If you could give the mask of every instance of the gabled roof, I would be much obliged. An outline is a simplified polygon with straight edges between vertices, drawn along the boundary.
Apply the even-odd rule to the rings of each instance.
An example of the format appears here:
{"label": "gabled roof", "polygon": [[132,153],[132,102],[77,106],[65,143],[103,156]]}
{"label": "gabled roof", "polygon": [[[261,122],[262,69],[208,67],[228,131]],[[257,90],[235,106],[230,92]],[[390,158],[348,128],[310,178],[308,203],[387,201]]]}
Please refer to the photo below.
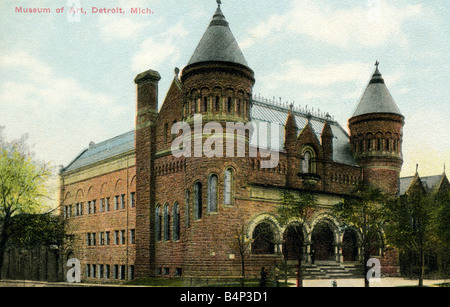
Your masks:
{"label": "gabled roof", "polygon": [[395,114],[402,115],[399,109],[386,86],[381,74],[378,69],[378,61],[377,63],[377,67],[353,115],[353,117],[366,114],[381,113],[390,113]]}
{"label": "gabled roof", "polygon": [[219,6],[216,11],[207,29],[194,52],[188,64],[189,65],[204,62],[228,62],[240,64],[248,67],[248,64],[242,52],[239,47],[237,42],[229,27],[229,25]]}
{"label": "gabled roof", "polygon": [[404,177],[400,178],[399,191],[399,195],[403,195],[407,193],[412,186],[412,185],[416,180],[414,179],[420,179],[420,182],[425,191],[428,192],[436,191],[440,188],[442,183],[446,180],[446,175],[444,172],[443,174],[430,176],[421,177],[417,174],[413,176]]}
{"label": "gabled roof", "polygon": [[[280,131],[278,149],[280,150],[284,150],[284,135],[285,133],[284,126],[288,118],[289,108],[264,102],[253,100],[252,103],[251,120],[257,122],[264,122],[276,124],[280,126]],[[349,137],[345,130],[335,121],[329,121],[333,137],[333,161],[344,164],[358,166],[358,164],[353,157],[349,144]],[[308,116],[311,127],[319,141],[326,119],[314,116],[295,110],[292,111],[295,118],[295,123],[297,127],[297,137],[308,122]],[[256,141],[252,137],[251,144],[255,145]]]}
{"label": "gabled roof", "polygon": [[399,195],[404,195],[408,191],[415,176],[410,176],[408,177],[403,177],[399,179]]}
{"label": "gabled roof", "polygon": [[443,174],[439,175],[429,176],[425,177],[421,177],[421,180],[424,187],[428,192],[433,191],[436,189],[439,189],[441,183],[444,178],[445,175]]}

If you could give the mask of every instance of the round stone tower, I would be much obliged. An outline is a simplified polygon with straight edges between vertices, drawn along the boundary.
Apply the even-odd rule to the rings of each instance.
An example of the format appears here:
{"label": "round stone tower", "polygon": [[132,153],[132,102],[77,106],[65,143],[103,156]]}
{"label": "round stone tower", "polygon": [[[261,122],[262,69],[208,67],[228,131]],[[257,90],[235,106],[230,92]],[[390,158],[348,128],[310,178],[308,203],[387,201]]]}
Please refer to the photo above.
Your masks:
{"label": "round stone tower", "polygon": [[355,157],[363,169],[363,180],[377,186],[387,193],[393,195],[397,193],[398,187],[399,176],[403,162],[402,155],[402,131],[404,123],[404,117],[397,106],[387,88],[378,67],[379,63],[376,61],[376,69],[353,115],[349,120],[350,140]]}
{"label": "round stone tower", "polygon": [[187,66],[183,69],[181,77],[185,94],[184,111],[183,115],[186,122],[191,123],[195,114],[202,114],[203,122],[211,121],[220,122],[248,122],[250,117],[252,87],[255,81],[253,72],[249,67],[238,45],[220,8],[220,3],[207,29],[199,43]]}
{"label": "round stone tower", "polygon": [[[192,141],[193,155],[185,159],[184,179],[186,195],[187,226],[183,235],[186,242],[184,249],[183,274],[190,275],[210,276],[229,274],[230,270],[239,272],[239,263],[235,257],[235,251],[231,247],[234,243],[232,234],[240,225],[246,212],[237,199],[235,195],[243,196],[249,163],[247,158],[250,133],[250,121],[252,89],[255,81],[253,72],[250,68],[232,33],[219,4],[205,32],[186,67],[182,70],[180,78],[183,91],[183,121],[194,127],[189,136]],[[233,130],[227,130],[232,123]]]}

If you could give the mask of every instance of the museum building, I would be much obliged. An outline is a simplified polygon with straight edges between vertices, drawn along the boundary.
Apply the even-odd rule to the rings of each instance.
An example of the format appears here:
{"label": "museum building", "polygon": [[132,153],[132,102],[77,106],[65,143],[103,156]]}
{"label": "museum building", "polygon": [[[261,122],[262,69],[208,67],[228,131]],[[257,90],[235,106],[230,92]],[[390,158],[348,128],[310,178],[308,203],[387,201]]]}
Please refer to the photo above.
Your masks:
{"label": "museum building", "polygon": [[[377,65],[359,103],[355,102],[356,110],[348,121],[349,133],[330,116],[255,96],[252,91],[256,78],[237,43],[219,5],[190,60],[182,70],[175,69],[175,75],[162,105],[158,104],[158,83],[161,77],[157,71],[149,70],[138,74],[135,79],[137,91],[136,126],[134,130],[97,144],[92,142],[68,165],[60,170],[60,200],[61,216],[67,220],[68,239],[64,257],[80,259],[84,280],[117,281],[149,276],[241,276],[241,253],[236,238],[242,234],[250,242],[244,254],[246,276],[257,276],[262,266],[272,272],[282,256],[289,260],[295,260],[294,250],[302,249],[305,264],[311,263],[311,250],[315,251],[315,260],[324,263],[360,263],[363,255],[359,230],[342,223],[330,210],[363,181],[376,185],[389,195],[396,196],[399,192],[404,118],[389,92]],[[294,238],[298,220],[281,223],[276,210],[282,203],[285,190],[296,195],[308,192],[315,194],[319,208],[301,230],[301,239]],[[398,274],[394,252],[385,246],[381,233],[371,253],[382,261],[385,274]],[[172,146],[177,137],[194,150],[201,146],[200,154],[180,155]],[[272,127],[264,133],[251,127]],[[230,157],[225,144],[235,145]],[[235,124],[231,131],[225,128],[231,123]],[[275,156],[275,163],[267,164]],[[236,154],[243,147],[242,154]],[[172,127],[185,127],[179,130]]]}

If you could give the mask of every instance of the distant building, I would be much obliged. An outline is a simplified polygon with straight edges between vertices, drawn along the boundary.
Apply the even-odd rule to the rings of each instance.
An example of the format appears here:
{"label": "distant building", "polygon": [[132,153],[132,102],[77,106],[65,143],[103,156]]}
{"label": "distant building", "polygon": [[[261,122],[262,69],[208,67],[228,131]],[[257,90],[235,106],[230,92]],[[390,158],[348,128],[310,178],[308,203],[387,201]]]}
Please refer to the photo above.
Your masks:
{"label": "distant building", "polygon": [[[445,195],[449,193],[450,189],[450,184],[444,169],[444,172],[440,175],[422,177],[416,172],[415,176],[405,177],[400,179],[399,197],[408,199],[412,195],[416,195],[431,196],[432,202],[431,204],[436,212],[441,209],[436,205],[445,199]],[[447,278],[449,274],[450,257],[448,250],[443,249],[433,242],[433,249],[425,248],[423,257],[424,265],[424,273],[429,276],[438,276],[442,278]],[[399,266],[403,275],[412,277],[419,275],[422,266],[420,253],[406,250],[399,254],[398,259]],[[417,219],[411,211],[409,214],[410,225],[417,225]],[[435,217],[438,219],[442,217]]]}
{"label": "distant building", "polygon": [[[292,229],[296,225],[295,221],[283,227],[277,218],[276,208],[280,205],[284,189],[300,194],[307,189],[315,193],[320,204],[320,211],[305,226],[301,240],[306,263],[311,262],[309,252],[314,248],[316,261],[339,263],[359,261],[362,257],[359,231],[343,225],[328,209],[338,203],[362,180],[372,183],[394,196],[405,189],[406,179],[399,179],[402,162],[402,145],[404,118],[391,96],[377,67],[349,123],[350,135],[329,115],[318,114],[256,97],[252,93],[255,77],[236,41],[219,6],[187,65],[181,72],[177,71],[162,106],[157,105],[159,72],[149,70],[136,76],[137,92],[136,130],[98,144],[91,144],[61,172],[61,213],[68,221],[67,232],[73,235],[66,252],[67,257],[75,257],[81,260],[84,279],[119,280],[148,276],[240,276],[240,256],[235,244],[236,230],[243,229],[252,242],[246,258],[246,276],[257,276],[262,266],[272,269],[283,253],[288,259],[295,259],[289,251],[296,249]],[[228,139],[237,146],[241,140],[245,146],[245,156],[207,157],[205,152],[199,156],[176,157],[170,148],[178,134],[171,134],[173,124],[185,122],[192,132],[186,141],[193,145],[206,141],[213,133],[212,129],[206,133],[208,123],[218,123],[223,130],[214,146],[224,145]],[[259,134],[245,129],[226,132],[226,123],[268,123],[280,128],[277,135],[269,135],[268,146],[261,145],[256,139]],[[269,168],[262,167],[265,154],[278,155],[278,161]],[[381,234],[373,255],[384,258],[386,251]],[[202,114],[201,133],[194,129],[197,114]],[[397,274],[395,269],[384,274]]]}

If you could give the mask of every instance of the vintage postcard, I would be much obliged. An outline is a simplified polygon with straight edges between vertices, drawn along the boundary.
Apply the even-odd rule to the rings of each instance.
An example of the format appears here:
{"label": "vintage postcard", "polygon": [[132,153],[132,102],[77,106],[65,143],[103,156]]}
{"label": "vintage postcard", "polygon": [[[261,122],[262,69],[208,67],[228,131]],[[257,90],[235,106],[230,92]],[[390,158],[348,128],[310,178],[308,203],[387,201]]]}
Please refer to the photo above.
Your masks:
{"label": "vintage postcard", "polygon": [[448,66],[450,59],[450,4],[444,1],[368,0],[325,1],[151,0],[3,0],[0,5],[0,223],[0,285],[102,286],[255,287],[254,292],[185,290],[174,296],[177,302],[266,302],[274,299],[269,290],[257,289],[280,287],[449,286],[450,262],[449,182],[445,167],[450,165]]}

